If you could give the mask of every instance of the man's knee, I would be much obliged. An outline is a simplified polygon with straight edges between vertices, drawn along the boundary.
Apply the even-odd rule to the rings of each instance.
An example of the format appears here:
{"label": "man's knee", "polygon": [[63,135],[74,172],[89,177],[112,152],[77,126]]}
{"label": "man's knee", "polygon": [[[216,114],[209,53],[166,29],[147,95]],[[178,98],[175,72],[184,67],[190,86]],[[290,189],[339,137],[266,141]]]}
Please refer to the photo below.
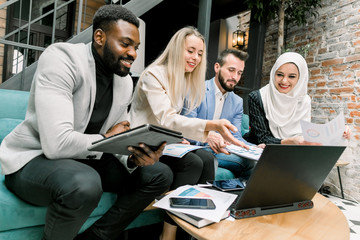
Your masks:
{"label": "man's knee", "polygon": [[172,184],[173,178],[173,173],[170,168],[166,165],[160,162],[148,167],[153,180],[156,184],[160,185],[166,190]]}
{"label": "man's knee", "polygon": [[68,208],[72,208],[75,209],[80,207],[86,205],[90,207],[96,207],[103,193],[100,176],[94,171],[89,173],[83,172],[72,174],[64,183],[63,194],[60,195],[58,200],[62,201],[66,204]]}

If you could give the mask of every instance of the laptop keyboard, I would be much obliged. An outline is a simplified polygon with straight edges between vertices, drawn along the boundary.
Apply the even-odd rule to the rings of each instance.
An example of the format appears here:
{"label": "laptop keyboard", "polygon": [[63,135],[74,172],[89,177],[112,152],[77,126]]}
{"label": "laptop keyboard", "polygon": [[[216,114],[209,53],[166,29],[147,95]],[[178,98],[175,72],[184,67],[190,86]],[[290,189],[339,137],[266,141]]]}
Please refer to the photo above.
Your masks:
{"label": "laptop keyboard", "polygon": [[232,193],[237,195],[237,196],[235,200],[233,202],[229,207],[228,209],[230,210],[235,208],[237,203],[240,198],[240,197],[243,192],[243,190],[239,191],[232,191],[228,193]]}

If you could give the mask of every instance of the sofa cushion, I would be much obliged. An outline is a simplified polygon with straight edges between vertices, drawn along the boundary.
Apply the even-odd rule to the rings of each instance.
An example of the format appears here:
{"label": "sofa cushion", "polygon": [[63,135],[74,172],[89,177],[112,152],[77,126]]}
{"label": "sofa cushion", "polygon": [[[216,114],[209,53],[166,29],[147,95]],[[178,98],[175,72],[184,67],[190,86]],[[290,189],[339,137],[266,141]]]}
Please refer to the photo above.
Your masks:
{"label": "sofa cushion", "polygon": [[216,173],[215,180],[231,179],[235,178],[235,175],[229,170],[224,168],[218,167]]}
{"label": "sofa cushion", "polygon": [[23,91],[14,90],[0,89],[0,118],[26,119],[25,118],[25,116],[28,104],[29,96],[29,92]]}
{"label": "sofa cushion", "polygon": [[244,135],[249,133],[250,129],[249,124],[249,116],[247,114],[243,114],[242,120],[241,131],[243,137]]}
{"label": "sofa cushion", "polygon": [[4,118],[0,118],[0,144],[5,137],[7,135],[19,124],[23,121],[22,119],[18,119]]}
{"label": "sofa cushion", "polygon": [[[0,231],[36,226],[45,224],[46,207],[40,207],[29,204],[17,197],[11,192],[7,189],[4,183],[4,176],[0,174],[0,214],[1,218]],[[101,199],[97,208],[92,212],[91,217],[94,217],[102,215],[112,206],[116,199],[116,195],[108,192],[104,193]]]}

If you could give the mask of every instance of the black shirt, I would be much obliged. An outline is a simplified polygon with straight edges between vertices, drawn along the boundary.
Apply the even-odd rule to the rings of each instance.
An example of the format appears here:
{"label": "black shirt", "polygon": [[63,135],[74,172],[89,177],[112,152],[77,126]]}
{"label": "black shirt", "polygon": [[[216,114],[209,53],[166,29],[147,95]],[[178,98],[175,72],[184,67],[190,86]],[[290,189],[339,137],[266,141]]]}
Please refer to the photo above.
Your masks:
{"label": "black shirt", "polygon": [[265,143],[266,144],[281,144],[281,139],[275,138],[271,132],[267,118],[264,109],[259,90],[257,90],[250,93],[248,97],[250,125],[250,136],[247,140],[250,142],[257,144]]}
{"label": "black shirt", "polygon": [[96,97],[94,106],[92,114],[88,125],[85,131],[86,134],[99,134],[100,130],[108,116],[112,105],[113,97],[113,72],[107,67],[94,47],[92,45],[92,52],[94,57],[96,68]]}

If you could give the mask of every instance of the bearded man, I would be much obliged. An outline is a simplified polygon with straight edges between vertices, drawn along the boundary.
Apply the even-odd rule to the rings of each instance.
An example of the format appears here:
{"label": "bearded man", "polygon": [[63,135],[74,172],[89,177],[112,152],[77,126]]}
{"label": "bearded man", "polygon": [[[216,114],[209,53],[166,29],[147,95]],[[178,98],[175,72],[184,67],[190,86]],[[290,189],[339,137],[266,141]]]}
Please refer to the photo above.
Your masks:
{"label": "bearded man", "polygon": [[[35,205],[48,207],[42,240],[81,240],[117,239],[132,220],[157,196],[166,191],[172,182],[172,172],[168,166],[158,161],[166,144],[152,150],[146,145],[133,146],[132,154],[128,155],[109,154],[87,150],[91,143],[127,130],[131,127],[127,116],[127,109],[132,96],[133,83],[129,73],[130,68],[137,55],[136,51],[140,43],[138,28],[140,23],[133,13],[119,5],[104,5],[95,13],[93,21],[93,40],[88,44],[55,43],[48,47],[40,57],[30,92],[30,97],[25,120],[12,131],[3,141],[0,147],[0,161],[7,188],[23,200]],[[103,192],[117,193],[117,199],[111,208],[86,231],[78,235],[81,227],[98,204]]]}
{"label": "bearded man", "polygon": [[[243,73],[248,54],[242,51],[234,49],[225,49],[219,56],[214,66],[215,73],[215,77],[206,81],[206,91],[205,98],[199,107],[189,113],[187,112],[186,103],[182,113],[183,114],[189,117],[200,118],[209,120],[218,119],[228,119],[239,131],[232,134],[238,139],[248,145],[254,145],[244,140],[241,133],[241,128],[243,113],[243,102],[242,98],[233,92]],[[234,154],[230,154],[225,150],[226,143],[219,133],[213,132],[209,132],[208,137],[204,143],[196,142],[190,140],[191,144],[202,145],[207,145],[211,148],[206,148],[214,154],[218,162],[218,166],[224,168],[228,169],[233,172],[236,176],[246,180],[249,178],[255,165],[254,161],[250,159],[244,158]]]}

